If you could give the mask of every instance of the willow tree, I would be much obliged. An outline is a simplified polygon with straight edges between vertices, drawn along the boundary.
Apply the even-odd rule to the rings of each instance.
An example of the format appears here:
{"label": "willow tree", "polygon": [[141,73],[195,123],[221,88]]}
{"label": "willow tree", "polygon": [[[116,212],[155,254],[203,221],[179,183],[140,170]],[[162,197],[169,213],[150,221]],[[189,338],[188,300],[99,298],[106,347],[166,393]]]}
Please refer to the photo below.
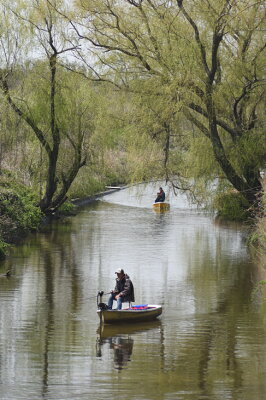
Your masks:
{"label": "willow tree", "polygon": [[[170,133],[168,121],[177,121],[179,116],[192,124],[197,135],[203,136],[206,147],[198,157],[205,157],[211,151],[217,173],[222,176],[253,205],[258,203],[258,195],[261,191],[260,169],[265,167],[266,142],[264,128],[263,101],[265,93],[265,72],[263,67],[265,54],[265,42],[263,27],[266,7],[264,1],[246,0],[178,0],[174,1],[154,0],[78,0],[79,16],[72,24],[83,46],[82,59],[86,58],[86,52],[99,60],[94,69],[95,79],[110,80],[116,85],[135,92],[144,97],[151,96],[159,102],[171,104],[173,118],[165,119],[165,125]],[[165,135],[166,139],[165,145],[171,153],[171,135]],[[189,151],[189,139],[188,146],[182,152]]]}
{"label": "willow tree", "polygon": [[[41,210],[47,214],[53,213],[66,199],[67,193],[79,170],[87,162],[87,140],[91,127],[85,112],[87,105],[80,101],[81,90],[76,90],[78,86],[67,73],[63,71],[60,65],[63,56],[70,54],[74,47],[67,40],[67,27],[65,22],[55,10],[50,2],[35,0],[30,3],[21,1],[10,2],[10,7],[5,9],[8,22],[13,21],[15,29],[9,31],[7,36],[2,36],[1,47],[2,54],[13,54],[12,61],[10,55],[4,59],[0,78],[3,97],[15,114],[19,116],[35,136],[40,146],[41,161],[45,180],[45,187],[41,194],[40,205]],[[17,58],[19,48],[21,57]],[[23,49],[22,44],[28,44]],[[11,50],[10,43],[14,43]]]}

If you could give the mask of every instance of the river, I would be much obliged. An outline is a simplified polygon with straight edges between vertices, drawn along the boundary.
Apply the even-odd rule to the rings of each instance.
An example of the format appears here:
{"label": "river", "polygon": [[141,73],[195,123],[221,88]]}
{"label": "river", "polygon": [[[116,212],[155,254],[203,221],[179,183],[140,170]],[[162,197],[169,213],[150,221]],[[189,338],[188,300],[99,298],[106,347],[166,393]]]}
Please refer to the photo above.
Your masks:
{"label": "river", "polygon": [[[11,270],[11,277],[0,276],[0,400],[7,400],[116,400],[266,400],[266,302],[252,296],[257,277],[257,268],[250,258],[246,246],[246,229],[236,224],[220,224],[213,216],[190,205],[182,195],[175,196],[167,191],[167,198],[172,206],[166,213],[156,213],[151,207],[157,187],[150,185],[139,185],[104,197],[94,203],[81,208],[75,216],[54,222],[12,249],[11,256],[0,264],[0,273]],[[115,285],[115,270],[121,267],[129,274],[134,284],[136,303],[162,304],[163,312],[158,320],[142,324],[114,326],[100,326],[97,314],[96,296],[100,289],[107,293]]]}

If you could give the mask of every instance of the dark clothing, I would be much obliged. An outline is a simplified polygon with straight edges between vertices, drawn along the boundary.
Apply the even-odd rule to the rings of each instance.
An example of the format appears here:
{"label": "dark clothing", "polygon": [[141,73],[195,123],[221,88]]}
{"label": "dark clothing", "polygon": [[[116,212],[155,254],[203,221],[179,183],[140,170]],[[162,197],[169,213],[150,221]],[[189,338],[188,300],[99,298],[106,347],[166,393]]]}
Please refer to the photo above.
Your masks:
{"label": "dark clothing", "polygon": [[158,202],[164,202],[165,200],[165,193],[161,188],[160,192],[157,193],[157,198],[155,199],[155,203]]}
{"label": "dark clothing", "polygon": [[132,283],[128,275],[126,273],[121,280],[117,278],[116,279],[116,283],[115,288],[114,290],[115,294],[121,294],[122,300],[124,302],[128,301],[129,302],[133,302],[135,301],[134,294],[134,288]]}

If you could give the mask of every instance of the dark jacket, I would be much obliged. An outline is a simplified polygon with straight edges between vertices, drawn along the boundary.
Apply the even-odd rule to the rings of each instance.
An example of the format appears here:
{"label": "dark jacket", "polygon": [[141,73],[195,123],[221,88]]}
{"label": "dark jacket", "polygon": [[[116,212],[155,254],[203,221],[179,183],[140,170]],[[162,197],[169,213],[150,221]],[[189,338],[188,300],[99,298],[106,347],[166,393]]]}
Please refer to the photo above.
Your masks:
{"label": "dark jacket", "polygon": [[116,283],[114,291],[121,294],[121,297],[123,297],[123,301],[135,302],[134,293],[134,288],[132,283],[128,275],[126,273],[120,281],[117,277],[116,279]]}
{"label": "dark jacket", "polygon": [[164,202],[165,200],[165,192],[163,190],[159,190],[161,191],[157,193],[157,199],[156,197],[155,202]]}

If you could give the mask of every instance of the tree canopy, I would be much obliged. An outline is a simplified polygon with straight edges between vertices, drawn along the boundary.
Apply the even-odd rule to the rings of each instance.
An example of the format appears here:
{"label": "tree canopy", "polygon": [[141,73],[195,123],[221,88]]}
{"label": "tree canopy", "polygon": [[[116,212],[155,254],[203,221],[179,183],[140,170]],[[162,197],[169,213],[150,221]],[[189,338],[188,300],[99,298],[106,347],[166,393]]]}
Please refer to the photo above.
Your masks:
{"label": "tree canopy", "polygon": [[[257,195],[261,190],[260,169],[265,167],[265,135],[264,130],[265,74],[263,66],[265,57],[264,23],[265,13],[265,2],[251,0],[237,1],[225,0],[218,2],[213,0],[175,1],[141,0],[109,1],[93,1],[79,0],[78,4],[80,11],[79,18],[72,23],[83,46],[82,59],[86,58],[87,48],[97,57],[99,67],[95,78],[107,80],[145,99],[144,106],[151,111],[157,107],[156,115],[160,115],[161,127],[150,133],[155,137],[161,134],[165,139],[165,148],[169,148],[168,157],[172,151],[181,152],[180,163],[173,175],[187,176],[191,178],[188,161],[191,152],[195,155],[195,144],[200,143],[201,150],[206,153],[218,176],[224,176],[252,205],[257,199]],[[184,137],[177,144],[175,131],[180,130],[180,119],[183,123],[183,128],[188,134],[184,151]],[[203,158],[202,152],[196,158]],[[184,118],[188,125],[184,128]]]}
{"label": "tree canopy", "polygon": [[[32,40],[33,47],[24,52],[22,60],[14,62],[9,62],[9,57],[6,57],[5,64],[0,77],[3,97],[13,110],[34,134],[40,146],[41,167],[45,176],[45,190],[41,190],[40,207],[44,213],[49,214],[58,208],[66,199],[66,195],[79,170],[86,163],[87,153],[83,150],[86,145],[86,137],[90,128],[88,123],[89,113],[81,99],[80,83],[73,82],[73,77],[67,77],[59,62],[60,56],[73,50],[73,46],[68,46],[64,35],[66,23],[48,2],[35,1],[28,7],[22,2],[13,2],[9,8],[3,8],[9,12],[10,18],[16,18],[16,30],[14,34],[8,33],[7,37],[2,37],[2,54],[7,54],[12,43],[12,61],[16,59],[18,50],[22,52],[23,41],[29,44]],[[33,66],[24,61],[29,57],[36,56],[36,52],[39,59]],[[68,164],[64,159],[64,149],[68,147]],[[22,65],[27,72],[22,71]],[[14,78],[19,73],[18,79]],[[69,120],[70,111],[72,115]]]}
{"label": "tree canopy", "polygon": [[[265,125],[265,35],[264,24],[266,7],[264,1],[248,0],[113,0],[77,0],[73,2],[53,0],[36,0],[30,1],[0,1],[2,11],[0,36],[1,72],[0,77],[2,93],[1,103],[2,123],[0,133],[3,140],[0,150],[1,162],[4,149],[12,149],[14,141],[10,136],[18,138],[25,153],[24,162],[31,158],[32,182],[40,184],[40,208],[46,213],[52,212],[64,202],[82,167],[89,164],[97,174],[122,181],[164,178],[172,182],[175,187],[186,189],[211,183],[217,178],[242,194],[250,204],[257,207],[262,189],[260,173],[265,167],[266,154]],[[6,135],[8,127],[16,134]]]}

